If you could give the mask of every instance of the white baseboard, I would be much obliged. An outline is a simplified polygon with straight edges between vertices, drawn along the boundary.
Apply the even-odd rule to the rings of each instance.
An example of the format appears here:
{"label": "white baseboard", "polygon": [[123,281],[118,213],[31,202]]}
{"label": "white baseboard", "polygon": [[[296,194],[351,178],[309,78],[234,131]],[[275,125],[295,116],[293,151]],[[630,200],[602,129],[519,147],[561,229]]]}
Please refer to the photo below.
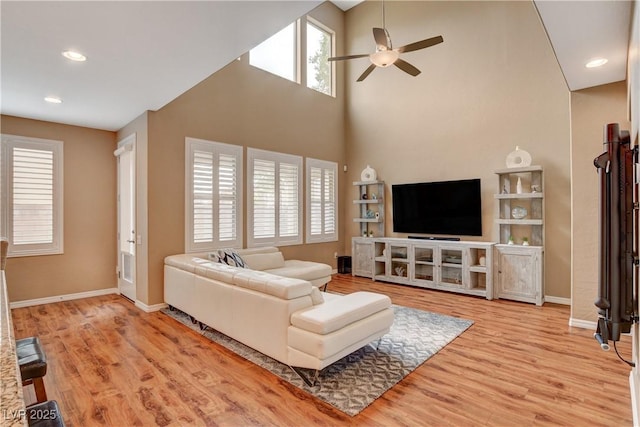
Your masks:
{"label": "white baseboard", "polygon": [[118,294],[119,292],[118,288],[108,288],[96,290],[56,296],[42,298],[27,300],[12,302],[10,304],[10,309],[20,308],[38,305],[54,303],[64,301],[86,298],[111,294]]}
{"label": "white baseboard", "polygon": [[639,403],[640,384],[638,382],[639,378],[637,372],[636,374],[634,368],[630,373],[629,379],[630,385],[630,389],[632,409],[633,425],[638,426],[640,422]]}
{"label": "white baseboard", "polygon": [[138,300],[135,301],[135,306],[140,309],[148,313],[158,311],[168,306],[167,305],[166,303],[155,304],[153,305],[148,305]]}
{"label": "white baseboard", "polygon": [[338,273],[338,269],[332,269],[332,273],[330,274],[337,274]]}
{"label": "white baseboard", "polygon": [[558,297],[552,296],[546,296],[545,294],[545,302],[558,304],[567,305],[571,305],[571,299],[569,298]]}
{"label": "white baseboard", "polygon": [[579,319],[571,318],[569,320],[569,326],[576,327],[578,327],[586,329],[596,330],[597,326],[597,322],[593,321],[588,321]]}

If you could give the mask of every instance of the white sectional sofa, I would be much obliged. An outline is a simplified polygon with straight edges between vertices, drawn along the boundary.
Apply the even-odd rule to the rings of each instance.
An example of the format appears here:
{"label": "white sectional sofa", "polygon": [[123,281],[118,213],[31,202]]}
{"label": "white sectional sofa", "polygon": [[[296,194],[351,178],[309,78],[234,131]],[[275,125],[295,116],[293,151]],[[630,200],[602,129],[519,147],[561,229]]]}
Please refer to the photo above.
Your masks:
{"label": "white sectional sofa", "polygon": [[[390,330],[394,318],[390,299],[385,295],[366,292],[358,292],[347,295],[336,295],[322,292],[308,280],[277,275],[272,272],[236,267],[214,262],[196,254],[171,255],[165,259],[164,295],[166,303],[186,313],[202,323],[293,368],[300,375],[298,368],[306,368],[318,371],[356,350],[380,338]],[[245,254],[247,263],[251,267],[251,254]]]}

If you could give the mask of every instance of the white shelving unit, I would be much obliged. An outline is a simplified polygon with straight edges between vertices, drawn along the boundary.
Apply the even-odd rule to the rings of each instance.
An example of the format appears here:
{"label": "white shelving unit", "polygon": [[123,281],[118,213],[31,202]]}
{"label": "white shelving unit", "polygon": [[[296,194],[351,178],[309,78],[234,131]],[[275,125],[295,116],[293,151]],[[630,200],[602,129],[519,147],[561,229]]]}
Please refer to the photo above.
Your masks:
{"label": "white shelving unit", "polygon": [[357,199],[352,200],[354,204],[359,206],[359,217],[353,219],[354,222],[360,223],[360,236],[365,237],[380,237],[384,236],[385,208],[385,185],[384,181],[358,181],[352,183],[357,189]]}
{"label": "white shelving unit", "polygon": [[[495,215],[496,233],[499,244],[495,245],[495,297],[533,303],[541,306],[544,301],[544,285],[543,281],[544,261],[544,181],[542,166],[523,167],[502,169],[494,171],[498,176],[498,190],[494,197],[496,201]],[[514,218],[514,208],[525,208],[527,213],[523,218]],[[518,178],[521,183],[521,191],[518,193]],[[525,237],[530,245],[523,245]],[[509,243],[512,236],[513,244]]]}
{"label": "white shelving unit", "polygon": [[493,242],[446,241],[392,238],[352,238],[352,274],[382,281],[480,296],[493,300]]}

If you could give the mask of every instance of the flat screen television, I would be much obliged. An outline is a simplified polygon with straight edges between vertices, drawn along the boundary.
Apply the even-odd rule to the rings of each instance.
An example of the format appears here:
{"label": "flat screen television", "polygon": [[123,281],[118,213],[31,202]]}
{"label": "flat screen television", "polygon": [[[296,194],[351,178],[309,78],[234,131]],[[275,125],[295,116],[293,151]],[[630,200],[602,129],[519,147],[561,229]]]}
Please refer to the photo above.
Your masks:
{"label": "flat screen television", "polygon": [[476,236],[482,236],[481,190],[480,179],[416,183],[392,185],[393,215],[393,226],[394,232],[445,235]]}

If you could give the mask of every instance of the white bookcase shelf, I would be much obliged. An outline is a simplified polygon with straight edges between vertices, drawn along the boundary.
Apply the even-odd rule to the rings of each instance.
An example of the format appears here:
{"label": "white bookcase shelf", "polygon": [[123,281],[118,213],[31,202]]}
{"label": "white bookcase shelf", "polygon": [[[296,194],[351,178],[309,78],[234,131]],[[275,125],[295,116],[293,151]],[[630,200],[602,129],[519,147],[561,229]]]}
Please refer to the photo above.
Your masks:
{"label": "white bookcase shelf", "polygon": [[[385,185],[384,181],[371,181],[367,182],[361,181],[356,181],[352,183],[357,189],[357,199],[353,199],[353,204],[359,206],[359,218],[353,218],[353,222],[360,223],[360,236],[367,237],[380,237],[384,236],[385,210],[385,199],[384,195],[385,189]],[[378,216],[371,218],[367,216],[368,212]]]}
{"label": "white bookcase shelf", "polygon": [[[495,171],[498,176],[498,188],[494,197],[496,201],[495,214],[496,233],[499,243],[495,247],[495,297],[533,303],[541,306],[544,301],[544,285],[543,281],[544,261],[544,189],[543,168],[539,166],[500,169]],[[513,210],[517,206],[527,210],[527,215],[522,219],[513,218]],[[529,245],[522,245],[526,236]],[[518,194],[518,179],[522,185]],[[513,237],[513,243],[509,244],[510,237]]]}

